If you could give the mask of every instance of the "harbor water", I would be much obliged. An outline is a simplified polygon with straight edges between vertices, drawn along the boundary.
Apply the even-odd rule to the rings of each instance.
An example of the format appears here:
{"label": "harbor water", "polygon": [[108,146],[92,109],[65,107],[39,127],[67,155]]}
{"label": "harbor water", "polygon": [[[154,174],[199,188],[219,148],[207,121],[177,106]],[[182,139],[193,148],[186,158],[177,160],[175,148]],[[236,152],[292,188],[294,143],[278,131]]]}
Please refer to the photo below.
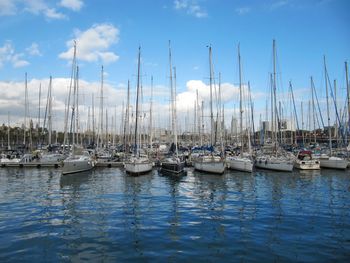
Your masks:
{"label": "harbor water", "polygon": [[265,171],[257,171],[251,174],[227,170],[224,175],[213,175],[195,172],[190,168],[183,177],[171,177],[162,175],[155,170],[148,174],[137,177],[126,175],[122,168],[101,168],[85,173],[62,176],[59,169],[1,168],[0,173],[0,262],[68,262],[75,261],[112,262],[315,262],[327,262],[348,261],[350,257],[350,171],[327,170],[285,173]]}

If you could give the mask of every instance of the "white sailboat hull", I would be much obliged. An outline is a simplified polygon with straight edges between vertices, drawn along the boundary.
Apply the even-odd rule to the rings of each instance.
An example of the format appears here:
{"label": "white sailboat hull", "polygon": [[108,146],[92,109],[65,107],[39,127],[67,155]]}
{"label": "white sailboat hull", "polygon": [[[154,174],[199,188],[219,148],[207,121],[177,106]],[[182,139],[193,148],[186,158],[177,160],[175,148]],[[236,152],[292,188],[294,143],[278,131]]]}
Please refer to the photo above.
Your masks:
{"label": "white sailboat hull", "polygon": [[320,157],[319,159],[321,168],[338,169],[346,169],[348,165],[348,161],[344,159],[337,157]]}
{"label": "white sailboat hull", "polygon": [[261,156],[263,157],[257,157],[256,159],[255,166],[259,168],[264,169],[279,171],[287,171],[289,172],[293,170],[293,164],[294,162],[292,160],[284,158]]}
{"label": "white sailboat hull", "polygon": [[317,160],[301,160],[297,159],[294,164],[294,167],[301,170],[319,170],[320,168],[320,162]]}
{"label": "white sailboat hull", "polygon": [[150,172],[153,168],[153,164],[148,158],[144,158],[140,157],[142,158],[133,158],[128,161],[124,163],[124,167],[126,172],[133,175],[138,175]]}
{"label": "white sailboat hull", "polygon": [[203,157],[198,157],[194,162],[194,166],[195,170],[211,173],[219,174],[223,174],[225,170],[225,161],[219,157],[213,156],[201,156]]}
{"label": "white sailboat hull", "polygon": [[63,175],[77,173],[90,170],[94,168],[94,163],[91,157],[83,155],[79,155],[75,156],[72,156],[63,161],[63,165],[62,172]]}
{"label": "white sailboat hull", "polygon": [[235,170],[243,171],[248,172],[252,172],[253,170],[254,164],[252,160],[248,158],[237,156],[230,156],[226,158],[226,163],[228,168]]}

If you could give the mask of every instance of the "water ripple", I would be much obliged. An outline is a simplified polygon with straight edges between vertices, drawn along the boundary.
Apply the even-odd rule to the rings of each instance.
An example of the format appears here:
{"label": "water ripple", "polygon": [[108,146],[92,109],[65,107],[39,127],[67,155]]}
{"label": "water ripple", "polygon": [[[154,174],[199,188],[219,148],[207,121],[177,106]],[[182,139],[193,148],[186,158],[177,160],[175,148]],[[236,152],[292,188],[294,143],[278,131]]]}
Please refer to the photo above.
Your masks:
{"label": "water ripple", "polygon": [[112,262],[121,261],[136,262],[143,261],[162,262],[166,261],[203,262],[225,261],[230,262],[243,261],[256,262],[267,261],[307,262],[344,261],[350,257],[350,206],[350,178],[347,171],[330,171],[281,173],[261,171],[251,174],[229,171],[222,175],[201,174],[190,169],[184,177],[171,177],[158,175],[157,171],[138,177],[127,176],[120,168],[111,168],[62,177],[59,170],[37,169],[0,169],[0,261],[95,261]]}

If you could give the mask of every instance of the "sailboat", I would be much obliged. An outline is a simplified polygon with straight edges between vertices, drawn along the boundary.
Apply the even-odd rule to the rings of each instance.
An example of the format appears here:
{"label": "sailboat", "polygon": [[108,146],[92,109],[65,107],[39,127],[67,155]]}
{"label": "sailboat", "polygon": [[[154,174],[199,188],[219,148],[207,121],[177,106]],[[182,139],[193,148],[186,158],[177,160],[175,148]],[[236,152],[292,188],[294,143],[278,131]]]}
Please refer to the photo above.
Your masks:
{"label": "sailboat", "polygon": [[[67,132],[68,123],[70,108],[70,106],[72,110],[71,115],[71,122],[70,132],[72,136],[72,142],[71,146],[72,148],[69,156],[63,162],[62,174],[65,175],[70,174],[77,173],[90,170],[94,168],[95,164],[89,152],[75,145],[76,126],[78,121],[76,111],[78,107],[78,101],[77,97],[78,93],[78,73],[79,69],[76,65],[76,43],[74,43],[74,50],[72,68],[72,73],[69,91],[65,122],[65,126],[64,147],[68,139],[68,130]],[[70,99],[72,88],[73,85],[73,101],[71,106],[70,104]]]}
{"label": "sailboat", "polygon": [[[239,73],[239,83],[240,105],[240,135],[241,147],[240,154],[237,156],[227,156],[226,159],[226,163],[229,169],[237,170],[247,172],[251,172],[253,171],[254,163],[250,153],[244,152],[243,145],[244,147],[243,138],[243,110],[242,103],[243,99],[242,94],[242,84],[241,63],[240,48],[238,45],[238,51]],[[249,148],[250,150],[250,140],[248,140]],[[248,132],[248,139],[250,138],[250,134]]]}
{"label": "sailboat", "polygon": [[320,164],[321,168],[340,169],[346,169],[348,165],[348,161],[345,159],[340,157],[334,156],[333,157],[332,142],[331,130],[330,121],[330,111],[329,107],[328,88],[328,74],[326,64],[326,59],[324,56],[324,65],[325,77],[326,93],[327,111],[328,125],[329,145],[329,149],[330,153],[328,154],[321,154],[319,157]]}
{"label": "sailboat", "polygon": [[142,155],[140,151],[140,147],[139,126],[138,120],[139,118],[139,108],[140,86],[140,67],[141,51],[141,47],[139,47],[138,60],[137,86],[136,98],[136,102],[135,125],[135,136],[133,153],[124,164],[125,171],[130,174],[133,175],[138,175],[150,172],[151,171],[153,167],[153,163],[152,163],[147,155]]}
{"label": "sailboat", "polygon": [[[162,160],[161,165],[161,172],[175,174],[182,174],[184,171],[185,162],[179,157],[178,149],[177,132],[176,108],[176,87],[173,83],[172,71],[171,54],[170,41],[169,44],[169,58],[170,80],[171,103],[171,111],[172,129],[173,139],[174,141],[171,146],[169,152],[168,156]],[[176,81],[176,72],[174,68],[174,77]]]}
{"label": "sailboat", "polygon": [[267,148],[260,152],[258,154],[255,161],[255,166],[259,168],[272,170],[279,171],[289,171],[289,172],[293,170],[294,161],[294,157],[286,152],[278,146],[277,137],[277,131],[278,121],[277,114],[276,91],[276,55],[275,40],[273,40],[273,77],[271,77],[272,82],[271,103],[272,107],[271,114],[271,119],[272,127],[271,131],[272,137],[272,143],[273,141],[272,149]]}
{"label": "sailboat", "polygon": [[[212,50],[210,45],[209,50],[209,55],[210,77],[210,121],[211,125],[210,144],[212,144],[208,147],[203,147],[203,152],[197,157],[193,161],[194,168],[199,171],[218,174],[223,174],[225,170],[225,161],[223,157],[222,150],[220,155],[215,154],[214,151],[215,142],[214,135],[214,129],[215,127],[213,113],[213,75],[212,54]],[[221,147],[222,149],[222,144]]]}

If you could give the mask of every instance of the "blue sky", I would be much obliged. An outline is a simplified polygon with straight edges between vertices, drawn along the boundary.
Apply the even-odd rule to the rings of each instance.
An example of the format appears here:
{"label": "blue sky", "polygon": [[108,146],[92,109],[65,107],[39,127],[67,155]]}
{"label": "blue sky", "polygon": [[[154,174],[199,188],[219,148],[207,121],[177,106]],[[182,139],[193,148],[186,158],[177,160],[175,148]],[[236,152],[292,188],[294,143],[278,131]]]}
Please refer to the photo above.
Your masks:
{"label": "blue sky", "polygon": [[[141,1],[53,0],[49,1],[37,0],[0,0],[0,82],[2,87],[0,113],[1,122],[7,118],[7,111],[12,112],[14,123],[21,115],[24,73],[28,71],[29,87],[33,95],[33,107],[36,103],[34,97],[40,83],[45,83],[51,74],[54,78],[54,97],[56,88],[57,112],[61,111],[65,87],[64,80],[69,78],[70,70],[69,66],[71,41],[76,38],[78,42],[78,62],[80,66],[80,75],[87,88],[85,93],[98,93],[98,84],[100,80],[100,68],[103,63],[106,72],[105,79],[107,87],[111,91],[105,104],[120,109],[125,97],[125,88],[128,78],[135,87],[136,63],[138,45],[142,48],[143,84],[149,86],[152,74],[158,96],[153,99],[161,104],[167,104],[168,68],[168,40],[172,41],[173,63],[176,67],[179,111],[187,112],[192,108],[195,89],[203,89],[202,99],[206,100],[204,86],[208,81],[209,74],[207,45],[212,44],[215,73],[221,72],[224,92],[225,107],[230,115],[230,108],[238,104],[237,97],[238,72],[237,59],[237,46],[240,42],[244,82],[250,81],[258,114],[263,112],[269,85],[269,73],[272,69],[272,40],[276,38],[278,58],[279,86],[286,90],[288,86],[288,81],[292,79],[297,100],[308,100],[309,76],[313,76],[321,97],[324,95],[323,64],[323,55],[326,55],[330,79],[338,79],[339,93],[344,94],[345,80],[344,61],[349,60],[350,52],[350,2],[346,0],[267,0],[251,1],[197,0]],[[33,109],[32,118],[36,116]]]}

